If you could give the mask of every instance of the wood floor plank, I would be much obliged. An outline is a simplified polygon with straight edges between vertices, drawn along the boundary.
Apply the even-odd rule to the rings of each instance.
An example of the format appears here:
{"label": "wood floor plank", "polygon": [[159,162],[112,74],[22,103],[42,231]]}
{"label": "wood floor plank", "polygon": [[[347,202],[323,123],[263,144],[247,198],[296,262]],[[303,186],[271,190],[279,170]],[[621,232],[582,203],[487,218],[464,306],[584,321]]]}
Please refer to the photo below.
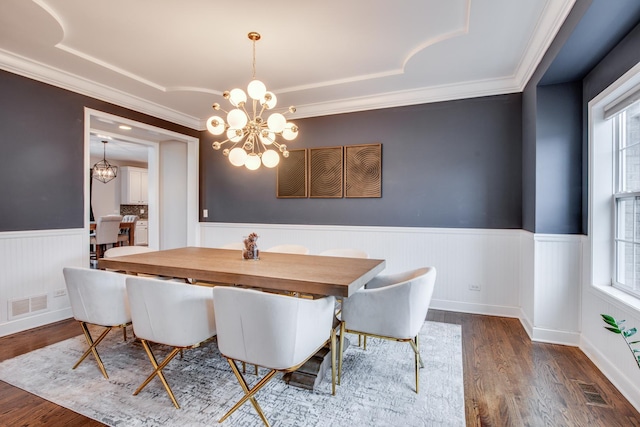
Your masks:
{"label": "wood floor plank", "polygon": [[[434,310],[430,310],[426,319],[460,325],[462,329],[462,338],[466,420],[467,426],[503,426],[640,427],[640,414],[635,409],[578,348],[559,345],[531,342],[518,319]],[[102,426],[102,424],[0,381],[0,426]],[[68,320],[6,337],[0,338],[0,361],[5,360],[47,345],[82,334],[77,322]],[[578,383],[592,384],[606,402],[605,406],[590,404]]]}

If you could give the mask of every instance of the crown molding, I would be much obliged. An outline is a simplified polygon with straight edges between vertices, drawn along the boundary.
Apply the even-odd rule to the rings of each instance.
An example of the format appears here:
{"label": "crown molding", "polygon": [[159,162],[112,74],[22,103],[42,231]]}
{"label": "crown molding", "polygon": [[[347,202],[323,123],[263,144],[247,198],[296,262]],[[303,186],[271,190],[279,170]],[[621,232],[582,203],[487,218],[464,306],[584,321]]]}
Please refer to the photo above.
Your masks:
{"label": "crown molding", "polygon": [[531,38],[515,74],[515,80],[517,81],[521,91],[523,91],[526,85],[536,70],[554,39],[557,35],[567,17],[573,8],[576,0],[567,0],[563,2],[555,2],[548,0],[545,6],[542,18],[538,22]]}
{"label": "crown molding", "polygon": [[5,50],[0,49],[0,69],[64,89],[100,100],[111,103],[197,130],[202,130],[200,119],[179,112],[138,97],[133,96],[120,90],[97,83],[87,79],[12,53]]}
{"label": "crown molding", "polygon": [[513,78],[489,80],[439,86],[378,94],[370,96],[350,98],[341,100],[334,100],[320,103],[298,106],[296,111],[295,118],[304,118],[337,114],[414,105],[478,97],[498,95],[522,91],[520,86],[516,84]]}

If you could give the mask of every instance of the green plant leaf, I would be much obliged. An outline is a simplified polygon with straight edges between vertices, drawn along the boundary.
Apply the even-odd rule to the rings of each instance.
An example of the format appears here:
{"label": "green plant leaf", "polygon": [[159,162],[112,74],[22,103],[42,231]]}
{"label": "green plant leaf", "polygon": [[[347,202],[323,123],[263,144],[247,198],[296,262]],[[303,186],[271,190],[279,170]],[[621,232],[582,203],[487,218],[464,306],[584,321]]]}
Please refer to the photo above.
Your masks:
{"label": "green plant leaf", "polygon": [[640,343],[640,341],[632,341],[634,342],[629,342],[630,346],[632,344],[636,344]]}
{"label": "green plant leaf", "polygon": [[624,332],[624,337],[627,338],[632,336],[636,334],[637,330],[636,328],[632,328]]}
{"label": "green plant leaf", "polygon": [[612,326],[618,327],[618,322],[612,317],[611,316],[602,314],[603,321]]}
{"label": "green plant leaf", "polygon": [[621,334],[621,330],[617,328],[607,327],[604,328],[606,329],[617,334]]}

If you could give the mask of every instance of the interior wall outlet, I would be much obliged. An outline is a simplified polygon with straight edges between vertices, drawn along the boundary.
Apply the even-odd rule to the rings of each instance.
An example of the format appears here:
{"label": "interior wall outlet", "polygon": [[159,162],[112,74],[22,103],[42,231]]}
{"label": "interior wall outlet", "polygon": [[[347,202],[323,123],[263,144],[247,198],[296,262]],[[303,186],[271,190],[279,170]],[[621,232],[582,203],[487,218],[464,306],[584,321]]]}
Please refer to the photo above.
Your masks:
{"label": "interior wall outlet", "polygon": [[474,291],[480,291],[481,289],[480,285],[478,284],[470,284],[469,286],[469,290]]}
{"label": "interior wall outlet", "polygon": [[208,209],[203,209],[203,218],[208,218]]}
{"label": "interior wall outlet", "polygon": [[53,296],[54,297],[62,297],[66,295],[66,289],[62,288],[64,289],[59,289],[54,291]]}

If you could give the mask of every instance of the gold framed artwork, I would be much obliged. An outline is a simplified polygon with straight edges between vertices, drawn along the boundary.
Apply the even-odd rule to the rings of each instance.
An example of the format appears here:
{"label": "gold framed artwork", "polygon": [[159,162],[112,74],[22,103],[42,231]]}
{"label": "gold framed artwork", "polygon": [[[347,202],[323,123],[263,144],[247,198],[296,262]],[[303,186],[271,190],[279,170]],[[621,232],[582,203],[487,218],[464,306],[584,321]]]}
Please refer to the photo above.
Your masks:
{"label": "gold framed artwork", "polygon": [[345,197],[350,198],[381,198],[382,169],[381,160],[381,144],[368,144],[364,145],[345,146]]}
{"label": "gold framed artwork", "polygon": [[307,149],[295,149],[289,151],[289,157],[280,161],[277,167],[277,180],[276,184],[277,198],[304,198],[308,197],[308,168]]}
{"label": "gold framed artwork", "polygon": [[309,198],[343,198],[343,146],[337,147],[309,148]]}

